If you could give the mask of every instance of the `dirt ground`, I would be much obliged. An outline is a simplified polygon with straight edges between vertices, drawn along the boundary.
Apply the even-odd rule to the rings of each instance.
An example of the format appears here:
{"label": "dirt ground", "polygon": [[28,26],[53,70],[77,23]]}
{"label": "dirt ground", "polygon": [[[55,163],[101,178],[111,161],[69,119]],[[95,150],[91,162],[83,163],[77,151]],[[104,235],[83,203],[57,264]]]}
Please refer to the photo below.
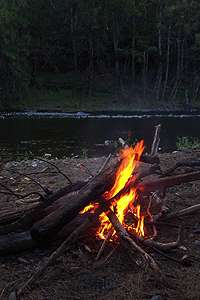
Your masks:
{"label": "dirt ground", "polygon": [[[101,242],[94,239],[81,239],[73,245],[47,270],[44,276],[35,283],[31,290],[24,295],[21,299],[35,299],[39,300],[50,299],[97,299],[101,300],[112,299],[150,299],[154,300],[169,299],[200,299],[200,221],[200,212],[195,214],[159,225],[157,239],[164,242],[176,240],[179,224],[183,225],[183,234],[180,248],[167,253],[172,258],[180,259],[186,254],[189,258],[189,263],[185,266],[148,249],[161,268],[165,280],[155,277],[151,270],[136,266],[124,250],[118,247],[109,260],[103,263],[103,259],[111,249],[112,245],[108,245],[100,262],[96,263],[95,258]],[[30,174],[45,186],[53,190],[65,186],[67,181],[61,174],[55,174],[53,167],[45,163],[36,160],[32,161],[12,162],[1,164],[0,182],[5,184],[17,193],[24,194],[31,191],[42,190],[25,176],[19,175],[16,171],[26,174]],[[8,255],[0,258],[0,299],[6,299],[10,291],[28,278],[33,271],[48,258],[53,249],[37,249],[13,255]],[[169,189],[166,196],[167,205],[172,212],[200,202],[200,180],[192,183],[182,185]],[[78,159],[52,160],[73,181],[88,179],[90,173],[95,174],[106,158],[101,158],[82,160]],[[23,211],[28,207],[36,204],[38,199],[30,197],[24,202],[10,195],[1,194],[0,203],[0,221],[9,210]],[[162,170],[168,168],[180,160],[200,159],[200,151],[191,152],[179,152],[160,155]],[[3,192],[3,187],[0,188]]]}

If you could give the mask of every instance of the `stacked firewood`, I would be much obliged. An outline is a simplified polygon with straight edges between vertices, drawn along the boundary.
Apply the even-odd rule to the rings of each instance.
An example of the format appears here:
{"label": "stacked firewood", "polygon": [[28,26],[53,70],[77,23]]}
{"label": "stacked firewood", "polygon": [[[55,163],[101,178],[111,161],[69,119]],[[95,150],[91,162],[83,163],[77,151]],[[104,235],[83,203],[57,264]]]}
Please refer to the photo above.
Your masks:
{"label": "stacked firewood", "polygon": [[[151,255],[146,252],[147,247],[165,250],[173,249],[179,246],[180,238],[180,232],[176,241],[164,244],[154,240],[156,233],[156,223],[161,219],[165,219],[187,214],[200,209],[200,204],[172,214],[165,213],[165,195],[166,189],[180,184],[198,180],[200,179],[200,170],[191,171],[180,175],[174,175],[174,171],[178,168],[185,165],[191,167],[200,165],[199,161],[180,162],[170,169],[164,172],[160,169],[157,151],[158,153],[160,125],[157,125],[154,138],[152,145],[151,153],[143,155],[137,163],[137,167],[133,171],[132,175],[120,191],[111,198],[105,198],[105,192],[110,190],[115,183],[116,175],[120,165],[123,164],[123,158],[117,155],[110,155],[100,169],[97,174],[85,182],[72,183],[54,193],[46,193],[39,205],[29,211],[19,218],[15,217],[11,223],[10,216],[4,219],[3,223],[0,227],[0,255],[17,252],[48,244],[56,241],[59,245],[46,262],[32,275],[28,281],[17,289],[15,295],[19,296],[25,291],[26,287],[36,280],[44,271],[68,246],[71,243],[78,239],[82,233],[88,231],[90,227],[98,227],[99,217],[103,212],[107,217],[117,238],[117,242],[122,245],[134,261],[136,252],[141,256],[142,260],[150,266],[156,274],[160,274],[160,269],[158,265]],[[146,205],[146,210],[150,216],[146,221],[145,226],[150,229],[151,234],[144,236],[135,235],[130,233],[120,221],[117,215],[112,207],[121,197],[129,192],[134,187],[137,191],[138,197],[141,207]],[[93,210],[81,213],[89,204],[95,204]],[[106,242],[105,239],[97,256],[98,258],[102,252]],[[108,233],[107,240],[111,237]],[[126,142],[122,145],[126,148]]]}

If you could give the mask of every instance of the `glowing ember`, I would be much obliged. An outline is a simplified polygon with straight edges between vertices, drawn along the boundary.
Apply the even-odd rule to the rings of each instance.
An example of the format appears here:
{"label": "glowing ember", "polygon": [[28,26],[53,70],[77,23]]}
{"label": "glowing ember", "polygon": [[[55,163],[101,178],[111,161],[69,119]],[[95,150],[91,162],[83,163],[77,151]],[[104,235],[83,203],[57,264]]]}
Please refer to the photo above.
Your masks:
{"label": "glowing ember", "polygon": [[94,204],[90,204],[84,208],[80,213],[80,214],[84,214],[85,213],[93,210],[94,208]]}
{"label": "glowing ember", "polygon": [[[145,235],[144,228],[144,217],[141,213],[141,209],[140,205],[134,205],[134,202],[137,198],[137,191],[134,187],[129,191],[123,195],[115,202],[111,208],[117,216],[121,224],[122,224],[126,227],[128,231],[132,231],[139,236],[143,237]],[[142,154],[144,150],[144,141],[138,142],[134,148],[130,147],[122,150],[120,154],[122,161],[117,171],[115,181],[113,186],[110,191],[105,192],[103,196],[106,200],[110,199],[116,196],[124,187],[129,179],[131,179],[133,183],[135,179],[132,175]],[[109,233],[111,241],[114,237],[115,233],[109,220],[105,213],[102,213],[99,218],[100,226],[97,232],[97,236],[101,239],[105,239]],[[124,218],[129,210],[135,219],[135,223],[130,225],[126,225]],[[81,213],[88,211],[94,208],[94,205],[89,204]]]}

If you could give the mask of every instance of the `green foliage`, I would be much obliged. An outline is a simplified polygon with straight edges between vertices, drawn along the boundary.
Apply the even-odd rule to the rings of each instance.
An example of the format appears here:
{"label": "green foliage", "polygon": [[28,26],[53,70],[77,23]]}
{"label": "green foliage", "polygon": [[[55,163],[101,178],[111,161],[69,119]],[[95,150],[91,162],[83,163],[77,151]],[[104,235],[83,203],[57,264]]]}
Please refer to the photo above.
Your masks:
{"label": "green foliage", "polygon": [[200,149],[200,140],[199,138],[184,136],[182,137],[178,137],[177,139],[176,146],[178,150],[191,150],[189,149],[195,150]]}
{"label": "green foliage", "polygon": [[[85,81],[85,94],[95,86],[95,74],[113,74],[118,80],[113,80],[115,88],[121,85],[121,92],[129,88],[131,94],[137,99],[136,86],[144,98],[157,95],[157,89],[159,85],[159,75],[161,79],[160,90],[164,89],[167,96],[155,100],[171,99],[173,91],[182,98],[186,89],[191,91],[189,94],[191,98],[197,99],[199,94],[198,82],[200,43],[199,31],[200,25],[200,0],[187,1],[173,0],[154,0],[150,1],[144,0],[139,1],[133,0],[42,0],[38,1],[24,0],[0,0],[0,101],[5,105],[20,98],[30,85],[37,86],[37,74],[43,72],[57,74],[74,72],[82,75]],[[167,60],[168,47],[170,56]],[[71,81],[66,78],[66,85]],[[169,27],[171,33],[168,41]],[[74,81],[79,82],[79,76]],[[165,75],[168,68],[169,74]],[[181,90],[185,91],[180,94]]]}

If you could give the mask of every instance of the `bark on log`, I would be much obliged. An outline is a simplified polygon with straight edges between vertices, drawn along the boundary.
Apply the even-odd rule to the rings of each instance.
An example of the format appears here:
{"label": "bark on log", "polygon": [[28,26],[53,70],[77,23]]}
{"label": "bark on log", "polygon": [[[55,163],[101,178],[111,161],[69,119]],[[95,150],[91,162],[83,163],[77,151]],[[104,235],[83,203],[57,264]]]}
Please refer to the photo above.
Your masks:
{"label": "bark on log", "polygon": [[15,254],[13,253],[21,252],[25,250],[31,249],[35,247],[36,247],[36,243],[32,238],[29,231],[26,232],[18,233],[14,233],[1,236],[0,239],[0,255]]}
{"label": "bark on log", "polygon": [[169,177],[155,179],[150,181],[142,182],[137,185],[137,189],[145,194],[158,190],[164,190],[167,188],[171,187],[185,183],[193,181],[200,180],[200,171],[195,171],[197,172],[192,172],[190,173],[173,176],[169,176]]}
{"label": "bark on log", "polygon": [[73,193],[68,196],[64,197],[63,201],[67,201],[65,205],[57,210],[52,212],[41,220],[35,223],[31,229],[31,234],[33,238],[39,241],[50,238],[53,234],[57,233],[60,229],[74,218],[85,206],[94,201],[113,185],[114,180],[117,168],[118,168],[119,162],[117,159],[114,159],[110,167],[106,168],[103,172],[94,177],[88,184],[78,191]]}
{"label": "bark on log", "polygon": [[163,214],[162,220],[167,220],[173,218],[178,218],[183,216],[187,216],[187,215],[199,212],[200,208],[200,204],[197,204],[186,208],[179,211],[174,212],[164,215]]}
{"label": "bark on log", "polygon": [[2,224],[2,226],[0,226],[0,234],[4,234],[12,232],[24,231],[29,229],[34,223],[35,222],[41,219],[46,216],[49,212],[54,210],[57,206],[53,207],[49,209],[47,208],[50,206],[54,203],[56,203],[57,200],[65,195],[69,194],[71,192],[76,191],[83,187],[83,186],[87,184],[87,182],[77,182],[77,183],[70,185],[67,186],[61,189],[50,195],[44,197],[44,201],[35,207],[30,207],[26,209],[20,209],[16,211],[12,212],[13,211],[9,211],[7,215],[3,214],[0,218],[0,224]]}

